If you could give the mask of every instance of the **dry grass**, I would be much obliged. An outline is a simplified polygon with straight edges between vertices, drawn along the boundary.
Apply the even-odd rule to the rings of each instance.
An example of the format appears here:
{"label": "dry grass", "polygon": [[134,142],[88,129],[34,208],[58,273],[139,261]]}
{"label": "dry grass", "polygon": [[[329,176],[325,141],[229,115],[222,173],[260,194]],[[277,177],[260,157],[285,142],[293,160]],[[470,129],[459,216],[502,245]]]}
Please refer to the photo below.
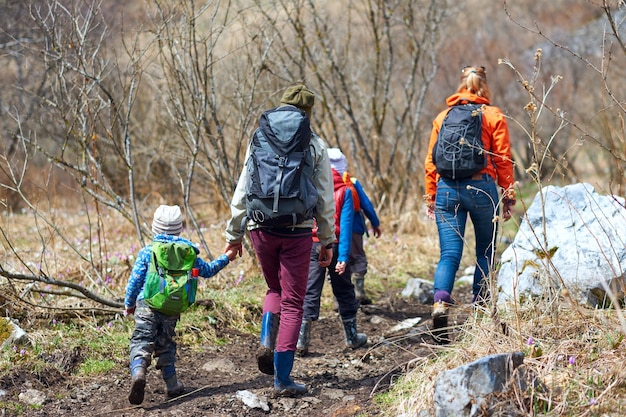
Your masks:
{"label": "dry grass", "polygon": [[[524,392],[510,390],[493,397],[490,408],[485,415],[498,416],[510,415],[587,416],[620,416],[626,414],[626,369],[623,365],[626,358],[626,350],[622,342],[624,331],[621,320],[621,311],[609,310],[592,311],[563,300],[555,300],[498,309],[499,317],[495,320],[488,311],[476,311],[465,323],[460,324],[461,336],[453,344],[440,348],[432,358],[415,362],[413,369],[387,393],[390,414],[416,415],[420,410],[432,409],[434,384],[439,373],[495,353],[522,351],[526,354],[524,368],[542,384]],[[94,217],[90,221],[85,212],[74,213],[68,212],[54,213],[55,226],[69,238],[62,240],[28,213],[4,216],[2,227],[13,235],[14,248],[4,246],[3,258],[7,267],[19,266],[24,273],[28,269],[16,260],[14,253],[18,253],[33,272],[43,264],[48,275],[69,280],[74,280],[121,301],[136,251],[140,247],[133,227],[114,213],[100,211],[100,219],[94,223],[101,225],[99,234],[93,233]],[[431,278],[438,258],[438,239],[434,223],[426,221],[422,211],[415,211],[398,218],[382,218],[383,235],[378,239],[371,237],[365,240],[370,266],[367,285],[375,297],[393,288],[402,289],[407,279],[412,277]],[[218,275],[201,286],[205,298],[216,304],[214,310],[225,316],[217,319],[226,321],[243,330],[252,330],[254,319],[249,314],[262,299],[264,288],[252,256],[247,253]],[[207,214],[199,216],[202,232],[213,255],[218,255],[224,247],[223,232],[225,217]],[[55,305],[72,306],[71,302],[54,295],[42,295],[32,292],[25,299],[40,306]],[[469,240],[460,269],[472,264],[472,231],[470,226],[467,232]],[[92,259],[75,262],[77,250]],[[197,235],[187,230],[182,234],[198,242]],[[323,303],[331,303],[330,293],[325,291]],[[515,231],[505,228],[503,233],[511,238]],[[220,299],[220,294],[225,294],[230,300]],[[239,280],[243,270],[244,286]],[[55,311],[47,313],[54,317]]]}
{"label": "dry grass", "polygon": [[489,409],[482,415],[497,416],[533,416],[537,415],[556,416],[623,416],[626,412],[626,368],[622,365],[626,359],[626,348],[622,343],[624,330],[621,326],[618,314],[613,310],[590,310],[578,307],[571,308],[568,301],[561,300],[556,304],[530,303],[521,307],[516,311],[509,307],[499,308],[499,318],[495,318],[486,310],[476,311],[460,328],[462,336],[451,345],[443,348],[433,361],[419,363],[395,388],[398,407],[395,414],[416,415],[421,410],[434,408],[433,395],[436,378],[439,373],[492,354],[519,351],[526,353],[523,368],[527,375],[536,377],[537,384],[530,384],[530,388],[523,392],[513,386],[491,399]]}

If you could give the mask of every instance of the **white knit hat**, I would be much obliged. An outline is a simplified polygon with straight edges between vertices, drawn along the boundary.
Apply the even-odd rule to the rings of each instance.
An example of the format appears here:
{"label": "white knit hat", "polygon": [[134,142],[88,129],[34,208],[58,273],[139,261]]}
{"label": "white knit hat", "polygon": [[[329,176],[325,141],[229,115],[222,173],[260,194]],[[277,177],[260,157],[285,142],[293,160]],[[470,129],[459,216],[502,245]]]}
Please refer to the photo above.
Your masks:
{"label": "white knit hat", "polygon": [[155,210],[152,226],[152,230],[154,234],[179,235],[183,228],[183,222],[181,210],[178,205],[171,206],[165,205],[161,205]]}
{"label": "white knit hat", "polygon": [[328,148],[327,150],[330,162],[331,167],[337,171],[342,174],[346,171],[348,166],[346,158],[339,148]]}

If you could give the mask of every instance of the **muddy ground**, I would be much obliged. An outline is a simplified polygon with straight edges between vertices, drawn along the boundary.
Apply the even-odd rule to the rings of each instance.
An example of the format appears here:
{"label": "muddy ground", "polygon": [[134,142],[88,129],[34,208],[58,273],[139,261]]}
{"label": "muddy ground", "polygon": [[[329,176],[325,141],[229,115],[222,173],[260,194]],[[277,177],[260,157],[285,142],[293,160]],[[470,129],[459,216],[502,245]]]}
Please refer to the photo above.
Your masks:
{"label": "muddy ground", "polygon": [[[309,394],[294,398],[274,398],[272,388],[273,378],[259,372],[256,365],[255,354],[258,344],[258,336],[242,334],[224,328],[224,335],[234,342],[221,346],[204,346],[194,350],[179,343],[178,375],[186,387],[184,396],[168,401],[165,397],[164,385],[158,372],[150,367],[144,403],[139,406],[131,406],[127,399],[130,381],[127,368],[115,369],[106,375],[94,378],[77,377],[68,372],[16,370],[0,379],[0,388],[6,392],[6,398],[17,398],[18,394],[30,387],[45,392],[47,399],[39,411],[28,407],[20,416],[128,416],[330,416],[337,417],[382,415],[382,411],[372,398],[374,394],[383,392],[409,367],[412,360],[437,353],[439,347],[431,333],[430,305],[422,305],[413,300],[402,298],[399,293],[390,293],[376,300],[374,305],[362,306],[358,318],[359,332],[367,333],[368,341],[366,347],[354,350],[346,348],[338,315],[331,311],[313,325],[310,355],[296,358],[292,375],[296,381],[308,385]],[[69,369],[73,366],[73,351],[53,359]],[[417,318],[422,319],[411,327],[392,330],[405,320]],[[0,416],[16,415],[4,409]]]}

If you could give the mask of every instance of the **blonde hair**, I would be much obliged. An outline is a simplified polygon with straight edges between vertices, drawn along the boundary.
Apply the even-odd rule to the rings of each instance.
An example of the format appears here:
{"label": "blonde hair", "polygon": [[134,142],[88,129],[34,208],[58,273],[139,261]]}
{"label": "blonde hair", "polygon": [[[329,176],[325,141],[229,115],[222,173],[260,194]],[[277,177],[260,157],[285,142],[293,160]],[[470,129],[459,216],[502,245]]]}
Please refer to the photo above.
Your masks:
{"label": "blonde hair", "polygon": [[491,94],[487,82],[486,71],[484,66],[466,66],[461,71],[460,85],[459,86],[457,92],[467,91],[478,96],[484,97],[491,102]]}

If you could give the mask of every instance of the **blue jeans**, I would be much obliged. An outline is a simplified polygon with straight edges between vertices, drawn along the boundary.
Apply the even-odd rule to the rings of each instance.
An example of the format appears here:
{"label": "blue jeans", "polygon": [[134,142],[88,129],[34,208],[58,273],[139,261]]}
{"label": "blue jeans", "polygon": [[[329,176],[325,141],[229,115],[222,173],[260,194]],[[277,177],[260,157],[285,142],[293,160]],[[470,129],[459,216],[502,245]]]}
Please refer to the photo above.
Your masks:
{"label": "blue jeans", "polygon": [[440,259],[434,275],[434,291],[444,290],[452,294],[456,273],[460,264],[463,251],[466,222],[468,213],[475,229],[476,253],[476,268],[474,273],[473,290],[474,295],[484,295],[483,278],[488,275],[493,266],[493,257],[496,238],[497,224],[493,219],[499,213],[498,195],[496,185],[493,179],[485,174],[479,180],[467,179],[459,181],[441,178],[438,183],[435,201],[435,212],[440,244]]}

